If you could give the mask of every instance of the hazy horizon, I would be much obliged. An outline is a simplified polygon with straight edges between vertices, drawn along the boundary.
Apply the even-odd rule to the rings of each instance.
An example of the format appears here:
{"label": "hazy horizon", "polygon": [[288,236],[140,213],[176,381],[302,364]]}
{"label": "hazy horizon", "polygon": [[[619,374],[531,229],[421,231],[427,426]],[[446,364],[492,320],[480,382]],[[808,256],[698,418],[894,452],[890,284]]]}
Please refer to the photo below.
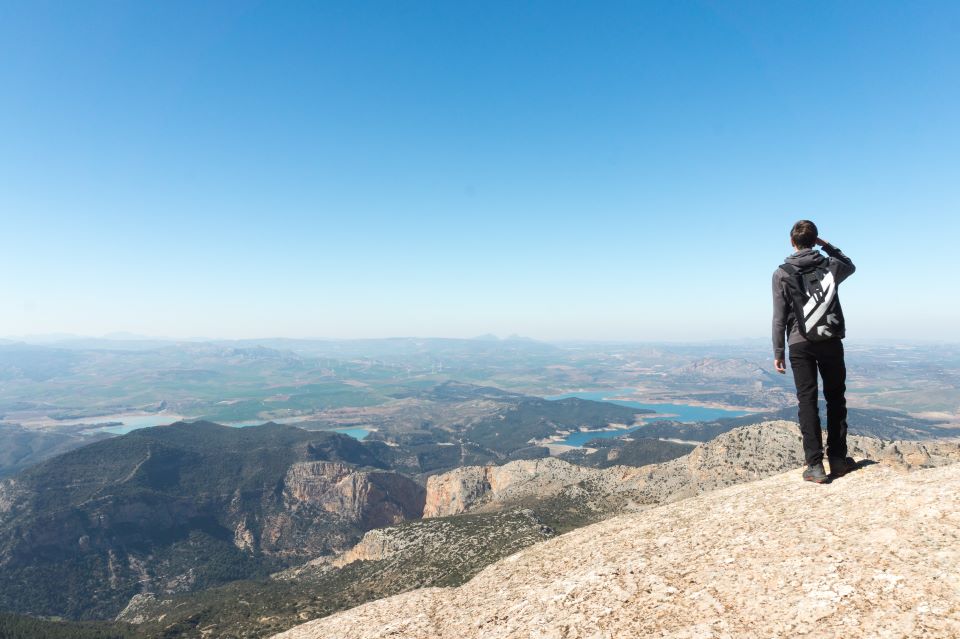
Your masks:
{"label": "hazy horizon", "polygon": [[[387,334],[380,336],[334,336],[312,335],[302,336],[258,335],[239,337],[147,335],[120,331],[101,335],[68,333],[9,335],[0,335],[0,340],[38,345],[72,341],[149,341],[183,343],[266,341],[366,341],[407,339],[414,340],[448,339],[452,340],[533,341],[551,344],[610,344],[663,345],[706,344],[721,345],[743,343],[768,343],[769,337],[752,336],[721,338],[683,339],[659,339],[599,338],[571,337],[565,338],[542,338],[530,335],[485,333],[474,335],[419,335]],[[845,337],[845,342],[852,344],[885,344],[909,346],[913,345],[960,344],[960,339],[873,337]]]}

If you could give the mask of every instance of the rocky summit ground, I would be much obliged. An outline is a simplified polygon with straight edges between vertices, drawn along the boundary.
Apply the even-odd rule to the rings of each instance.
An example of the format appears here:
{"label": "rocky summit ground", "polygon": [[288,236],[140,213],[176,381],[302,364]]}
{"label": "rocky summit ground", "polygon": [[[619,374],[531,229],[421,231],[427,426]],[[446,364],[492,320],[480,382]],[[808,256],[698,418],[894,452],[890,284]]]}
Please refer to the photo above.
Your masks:
{"label": "rocky summit ground", "polygon": [[801,481],[799,469],[754,482],[726,488],[645,511],[618,516],[535,545],[494,563],[461,587],[419,589],[313,621],[275,636],[279,639],[470,638],[584,638],[659,637],[709,638],[774,637],[960,637],[960,464],[909,472],[875,463],[824,486]]}

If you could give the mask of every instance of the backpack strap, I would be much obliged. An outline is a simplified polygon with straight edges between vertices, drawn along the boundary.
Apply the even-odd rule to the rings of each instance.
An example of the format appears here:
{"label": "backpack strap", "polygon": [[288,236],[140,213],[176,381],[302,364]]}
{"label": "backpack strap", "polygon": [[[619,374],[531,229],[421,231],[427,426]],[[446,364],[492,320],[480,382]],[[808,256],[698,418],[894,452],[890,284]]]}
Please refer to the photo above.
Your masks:
{"label": "backpack strap", "polygon": [[792,264],[784,263],[780,267],[786,275],[782,282],[789,297],[790,297],[794,312],[799,314],[802,318],[802,311],[804,304],[804,297],[806,289],[804,281],[804,274],[810,272],[809,270],[800,268]]}

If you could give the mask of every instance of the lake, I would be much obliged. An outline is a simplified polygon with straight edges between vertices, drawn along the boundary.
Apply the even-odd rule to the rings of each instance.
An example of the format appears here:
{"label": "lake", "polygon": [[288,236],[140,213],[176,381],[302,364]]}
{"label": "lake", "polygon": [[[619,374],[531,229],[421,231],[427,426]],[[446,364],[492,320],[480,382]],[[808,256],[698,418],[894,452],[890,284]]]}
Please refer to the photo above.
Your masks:
{"label": "lake", "polygon": [[[725,418],[739,417],[749,414],[749,412],[685,404],[663,403],[646,403],[612,399],[608,398],[629,393],[633,389],[624,389],[617,391],[597,391],[577,392],[545,397],[548,401],[573,397],[589,400],[607,402],[639,409],[656,410],[656,415],[644,416],[643,422],[666,420],[682,422],[702,422]],[[643,426],[638,426],[628,429],[572,433],[563,440],[555,443],[580,447],[592,439],[618,437],[639,430]]]}
{"label": "lake", "polygon": [[[106,432],[118,435],[126,434],[134,430],[142,428],[166,425],[183,420],[195,422],[195,418],[185,418],[175,415],[154,415],[115,415],[107,417],[95,418],[105,421],[121,422],[120,425],[107,426],[98,428],[92,428],[89,432]],[[338,428],[329,430],[347,435],[361,441],[369,435],[370,431],[362,428]],[[240,428],[261,425],[266,420],[254,420],[238,422],[227,422],[222,425]],[[294,425],[300,418],[273,419],[274,423],[289,423]]]}

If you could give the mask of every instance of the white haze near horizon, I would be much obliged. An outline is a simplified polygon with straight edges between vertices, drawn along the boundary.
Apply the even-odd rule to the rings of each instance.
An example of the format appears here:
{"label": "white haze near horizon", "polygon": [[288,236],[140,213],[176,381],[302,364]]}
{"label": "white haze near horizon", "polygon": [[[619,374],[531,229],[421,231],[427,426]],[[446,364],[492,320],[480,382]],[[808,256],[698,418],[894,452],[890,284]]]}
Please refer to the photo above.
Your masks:
{"label": "white haze near horizon", "polygon": [[[710,338],[694,339],[668,339],[566,338],[543,339],[519,334],[499,335],[491,333],[465,336],[459,335],[405,335],[399,334],[368,337],[298,336],[259,335],[239,337],[146,335],[123,331],[103,334],[51,333],[45,334],[0,335],[0,343],[51,346],[78,344],[105,345],[141,342],[145,344],[156,343],[182,344],[189,343],[216,343],[289,341],[316,342],[398,340],[428,340],[441,339],[504,342],[515,340],[537,342],[562,346],[595,345],[599,347],[608,346],[704,346],[732,346],[743,345],[754,348],[766,346],[771,342],[769,337]],[[938,345],[960,346],[960,340],[955,335],[950,338],[927,338],[849,337],[844,340],[848,345],[868,347],[934,347]]]}

